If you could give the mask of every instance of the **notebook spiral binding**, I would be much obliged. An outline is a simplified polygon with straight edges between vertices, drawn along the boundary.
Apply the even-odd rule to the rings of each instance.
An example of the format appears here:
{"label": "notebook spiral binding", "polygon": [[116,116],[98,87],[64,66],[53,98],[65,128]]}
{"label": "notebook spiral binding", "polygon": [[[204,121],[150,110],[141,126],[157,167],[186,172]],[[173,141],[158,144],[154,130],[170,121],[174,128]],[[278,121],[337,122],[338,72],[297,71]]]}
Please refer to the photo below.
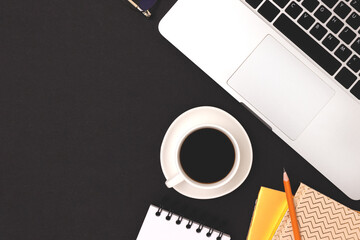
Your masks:
{"label": "notebook spiral binding", "polygon": [[[179,225],[185,220],[183,216],[178,215],[174,214],[171,210],[169,211],[165,210],[161,207],[158,207],[158,209],[155,214],[157,217],[161,217],[163,212],[166,214],[165,218],[168,222],[169,221],[173,218],[173,215],[178,217],[176,218],[175,224]],[[186,219],[187,223],[186,226],[185,224],[186,229],[192,229],[192,228],[194,224],[197,225],[196,232],[200,234],[203,231],[204,225],[200,223],[193,223],[195,222],[189,219]],[[213,235],[214,231],[214,229],[209,227],[205,227],[209,230],[206,232],[206,236],[209,238]],[[217,235],[216,240],[221,240],[223,236],[223,232],[217,231],[218,237]]]}

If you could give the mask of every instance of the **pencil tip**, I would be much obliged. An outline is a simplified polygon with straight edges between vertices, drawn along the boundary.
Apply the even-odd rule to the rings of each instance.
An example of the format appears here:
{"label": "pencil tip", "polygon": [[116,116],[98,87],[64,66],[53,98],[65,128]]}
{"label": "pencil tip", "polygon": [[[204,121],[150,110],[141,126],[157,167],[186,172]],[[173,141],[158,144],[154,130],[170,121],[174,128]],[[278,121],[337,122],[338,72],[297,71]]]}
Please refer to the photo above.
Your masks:
{"label": "pencil tip", "polygon": [[283,168],[283,172],[286,172],[285,168]]}
{"label": "pencil tip", "polygon": [[284,182],[285,181],[289,181],[288,175],[287,174],[284,168],[283,177]]}

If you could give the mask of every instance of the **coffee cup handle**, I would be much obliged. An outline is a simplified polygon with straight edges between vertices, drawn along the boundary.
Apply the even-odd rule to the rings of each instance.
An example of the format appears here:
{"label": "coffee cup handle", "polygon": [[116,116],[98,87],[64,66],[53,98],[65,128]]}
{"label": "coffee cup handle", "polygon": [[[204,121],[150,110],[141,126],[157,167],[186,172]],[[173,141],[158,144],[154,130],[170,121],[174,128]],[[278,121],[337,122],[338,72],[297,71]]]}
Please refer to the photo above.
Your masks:
{"label": "coffee cup handle", "polygon": [[178,173],[175,177],[168,179],[165,183],[165,185],[169,188],[171,188],[175,186],[184,181],[184,179],[181,174]]}

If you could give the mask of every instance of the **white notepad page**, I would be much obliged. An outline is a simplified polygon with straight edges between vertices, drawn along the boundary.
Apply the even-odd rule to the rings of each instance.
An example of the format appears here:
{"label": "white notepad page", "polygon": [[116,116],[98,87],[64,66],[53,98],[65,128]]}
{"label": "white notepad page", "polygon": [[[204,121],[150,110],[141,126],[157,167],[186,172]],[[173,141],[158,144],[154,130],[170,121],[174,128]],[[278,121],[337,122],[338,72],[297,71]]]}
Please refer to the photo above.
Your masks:
{"label": "white notepad page", "polygon": [[[200,233],[196,231],[199,227],[198,223],[194,222],[189,230],[187,226],[190,220],[185,218],[183,218],[180,224],[175,223],[179,219],[179,215],[173,214],[172,215],[170,220],[165,219],[169,212],[165,210],[162,210],[160,216],[155,215],[159,209],[159,208],[151,204],[148,211],[137,238],[137,240],[190,240],[220,240],[219,236],[220,232],[216,230],[213,231],[210,237],[207,237],[207,234],[211,229],[205,226],[204,225]],[[221,240],[230,240],[230,236],[223,233]]]}

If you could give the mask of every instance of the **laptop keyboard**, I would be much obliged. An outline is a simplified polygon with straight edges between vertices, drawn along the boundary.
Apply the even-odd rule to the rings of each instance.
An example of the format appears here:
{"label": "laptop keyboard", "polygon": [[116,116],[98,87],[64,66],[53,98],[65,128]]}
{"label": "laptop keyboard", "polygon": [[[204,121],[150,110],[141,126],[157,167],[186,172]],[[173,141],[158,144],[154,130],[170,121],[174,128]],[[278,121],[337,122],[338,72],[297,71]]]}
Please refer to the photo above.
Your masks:
{"label": "laptop keyboard", "polygon": [[304,52],[353,95],[360,100],[360,5],[360,0],[259,0],[245,0],[249,5],[256,10],[268,21]]}

